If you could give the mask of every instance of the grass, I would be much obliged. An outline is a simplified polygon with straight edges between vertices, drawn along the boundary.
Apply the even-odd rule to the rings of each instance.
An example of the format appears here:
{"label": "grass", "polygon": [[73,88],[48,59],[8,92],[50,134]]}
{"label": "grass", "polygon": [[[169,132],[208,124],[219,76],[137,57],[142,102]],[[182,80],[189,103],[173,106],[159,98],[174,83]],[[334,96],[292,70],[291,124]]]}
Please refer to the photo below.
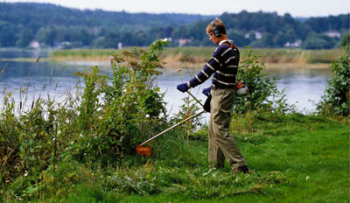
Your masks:
{"label": "grass", "polygon": [[[290,49],[253,49],[255,55],[261,55],[261,60],[269,64],[277,64],[281,63],[294,64],[298,65],[301,64],[320,64],[324,63],[329,64],[343,54],[344,50],[340,49],[322,50],[312,50]],[[81,49],[77,49],[73,50],[57,50],[52,52],[49,59],[58,61],[65,60],[70,60],[74,61],[78,60],[97,60],[95,61],[104,60],[109,60],[111,55],[120,52],[120,50],[110,49],[95,49],[91,50]],[[161,53],[161,58],[164,58],[164,61],[170,63],[178,62],[182,56],[191,56],[200,62],[205,61],[211,56],[214,49],[214,47],[176,47],[174,48],[167,48]],[[127,49],[133,52],[134,48],[129,48]],[[243,52],[247,49],[241,49],[241,52]]]}
{"label": "grass", "polygon": [[[194,140],[183,140],[179,130],[175,130],[151,143],[154,153],[151,157],[131,156],[125,157],[121,163],[114,163],[104,169],[96,163],[85,164],[69,161],[63,161],[57,169],[54,176],[49,170],[43,177],[44,181],[40,184],[41,192],[34,192],[31,200],[35,202],[170,202],[229,202],[349,202],[349,120],[345,118],[326,118],[321,116],[294,114],[282,116],[266,114],[262,116],[257,115],[237,116],[232,120],[231,131],[251,170],[251,174],[243,174],[233,175],[227,162],[225,168],[208,172],[207,165],[207,141],[205,132]],[[15,188],[14,183],[8,190]],[[16,199],[9,198],[10,203]]]}

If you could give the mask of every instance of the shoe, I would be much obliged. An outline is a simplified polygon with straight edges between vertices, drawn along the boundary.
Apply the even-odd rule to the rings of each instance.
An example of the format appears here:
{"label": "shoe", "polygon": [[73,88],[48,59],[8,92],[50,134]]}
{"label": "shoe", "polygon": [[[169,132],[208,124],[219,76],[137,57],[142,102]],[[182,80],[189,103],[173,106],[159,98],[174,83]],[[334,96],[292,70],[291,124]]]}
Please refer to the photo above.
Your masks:
{"label": "shoe", "polygon": [[242,172],[245,174],[249,172],[249,168],[245,165],[243,166],[239,166],[241,167],[235,168],[233,169],[233,173],[237,173]]}

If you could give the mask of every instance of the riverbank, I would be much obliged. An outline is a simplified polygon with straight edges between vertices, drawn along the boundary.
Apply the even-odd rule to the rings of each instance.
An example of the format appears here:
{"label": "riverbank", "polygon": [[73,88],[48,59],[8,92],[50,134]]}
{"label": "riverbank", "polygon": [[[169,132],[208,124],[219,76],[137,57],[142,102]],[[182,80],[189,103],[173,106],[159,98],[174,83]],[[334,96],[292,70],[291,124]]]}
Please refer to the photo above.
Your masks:
{"label": "riverbank", "polygon": [[[253,49],[253,54],[261,56],[260,61],[265,62],[267,68],[279,68],[283,67],[290,68],[328,68],[330,63],[344,53],[344,50],[340,49],[324,50],[312,50],[290,49]],[[211,55],[214,47],[180,47],[175,48],[167,48],[162,51],[160,58],[166,63],[165,67],[170,68],[195,67],[201,67],[208,59]],[[52,52],[50,56],[50,61],[61,62],[80,62],[85,61],[92,62],[94,61],[103,62],[107,65],[110,63],[111,55],[116,53],[120,53],[120,50],[110,49],[83,49],[76,49],[74,50],[57,50]],[[194,63],[180,62],[184,57],[189,57]],[[134,54],[138,55],[137,49],[132,48],[126,49]],[[247,49],[241,49],[241,55],[244,55]]]}

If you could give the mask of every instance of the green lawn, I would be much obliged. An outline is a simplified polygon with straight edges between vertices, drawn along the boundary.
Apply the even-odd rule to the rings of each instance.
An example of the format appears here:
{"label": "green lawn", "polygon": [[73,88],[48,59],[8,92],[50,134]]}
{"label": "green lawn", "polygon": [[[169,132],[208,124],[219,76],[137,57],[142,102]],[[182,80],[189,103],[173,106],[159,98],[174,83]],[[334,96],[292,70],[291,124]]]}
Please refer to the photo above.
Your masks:
{"label": "green lawn", "polygon": [[[152,143],[154,155],[150,157],[132,156],[126,157],[122,164],[105,168],[75,164],[62,165],[57,171],[57,181],[52,180],[42,186],[47,190],[33,198],[38,202],[123,202],[127,203],[136,202],[198,202],[205,203],[220,202],[224,203],[235,202],[335,202],[349,202],[349,119],[324,118],[320,116],[305,116],[297,114],[283,116],[255,116],[247,118],[238,117],[232,120],[232,132],[251,170],[251,174],[243,174],[233,175],[228,165],[223,169],[208,172],[207,165],[207,142],[204,133],[194,136],[189,140],[183,141],[181,136],[177,134],[176,130],[170,134],[160,138]],[[55,183],[54,190],[50,189],[49,183]]]}

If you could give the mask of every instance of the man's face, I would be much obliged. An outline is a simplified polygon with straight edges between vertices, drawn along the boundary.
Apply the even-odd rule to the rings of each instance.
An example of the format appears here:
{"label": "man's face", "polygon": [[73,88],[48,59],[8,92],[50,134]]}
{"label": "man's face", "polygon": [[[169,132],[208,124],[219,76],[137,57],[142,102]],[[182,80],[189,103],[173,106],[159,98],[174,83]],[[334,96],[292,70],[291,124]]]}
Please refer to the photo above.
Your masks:
{"label": "man's face", "polygon": [[210,39],[213,43],[218,44],[220,42],[219,38],[216,37],[213,32],[212,32],[208,34]]}

